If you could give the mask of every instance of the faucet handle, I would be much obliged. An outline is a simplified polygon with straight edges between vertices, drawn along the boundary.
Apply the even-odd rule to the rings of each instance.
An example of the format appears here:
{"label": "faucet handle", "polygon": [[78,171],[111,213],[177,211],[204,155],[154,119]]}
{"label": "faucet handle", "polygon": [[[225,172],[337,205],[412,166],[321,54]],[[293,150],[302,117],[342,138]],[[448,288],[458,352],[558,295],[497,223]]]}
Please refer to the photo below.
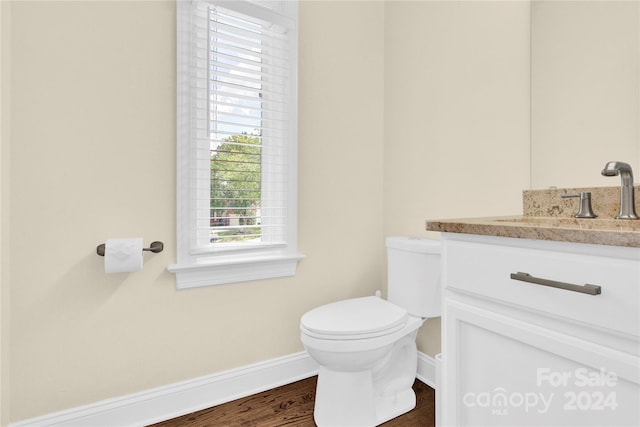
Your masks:
{"label": "faucet handle", "polygon": [[580,203],[578,212],[573,216],[576,218],[595,218],[598,216],[592,211],[591,198],[591,192],[581,192],[578,194],[564,194],[560,196],[563,198],[580,198]]}

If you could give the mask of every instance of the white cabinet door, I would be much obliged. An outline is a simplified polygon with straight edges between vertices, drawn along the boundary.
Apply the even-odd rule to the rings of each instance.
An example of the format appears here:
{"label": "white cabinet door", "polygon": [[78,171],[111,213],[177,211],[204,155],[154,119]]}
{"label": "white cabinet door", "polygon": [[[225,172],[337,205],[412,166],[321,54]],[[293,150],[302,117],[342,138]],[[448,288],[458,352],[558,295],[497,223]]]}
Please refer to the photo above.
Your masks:
{"label": "white cabinet door", "polygon": [[444,358],[442,378],[445,385],[441,418],[443,425],[454,426],[640,426],[640,369],[638,356],[605,347],[472,305],[447,297],[444,302],[443,325],[443,354]]}

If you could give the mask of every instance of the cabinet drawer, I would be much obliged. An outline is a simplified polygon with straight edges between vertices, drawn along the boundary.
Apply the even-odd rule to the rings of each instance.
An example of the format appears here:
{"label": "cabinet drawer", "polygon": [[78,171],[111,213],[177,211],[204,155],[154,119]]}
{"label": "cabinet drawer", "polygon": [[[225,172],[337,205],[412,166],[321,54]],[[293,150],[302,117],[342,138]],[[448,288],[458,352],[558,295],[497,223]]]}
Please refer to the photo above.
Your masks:
{"label": "cabinet drawer", "polygon": [[[536,242],[535,247],[525,247],[519,243],[502,244],[471,241],[445,240],[444,282],[447,289],[456,289],[514,305],[519,306],[636,336],[640,335],[640,314],[638,308],[640,297],[640,249],[630,248],[626,251],[618,251],[615,256],[608,255],[611,249],[603,248],[601,253],[591,245],[588,251],[574,252],[560,248],[567,248],[552,242]],[[591,295],[512,279],[511,274],[519,272],[526,273],[534,277],[581,286],[585,284],[601,286],[601,294]],[[497,239],[493,242],[499,242],[505,239]]]}

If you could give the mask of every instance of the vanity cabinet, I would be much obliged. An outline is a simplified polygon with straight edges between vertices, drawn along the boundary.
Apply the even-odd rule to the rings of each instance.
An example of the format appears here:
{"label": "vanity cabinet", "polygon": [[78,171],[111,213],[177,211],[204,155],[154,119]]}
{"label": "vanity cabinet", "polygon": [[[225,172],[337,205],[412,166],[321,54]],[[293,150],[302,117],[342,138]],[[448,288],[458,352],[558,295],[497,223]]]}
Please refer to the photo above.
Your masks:
{"label": "vanity cabinet", "polygon": [[[442,380],[440,421],[443,426],[640,426],[640,248],[597,245],[451,233],[442,233],[443,251]],[[566,283],[575,290],[556,288]]]}

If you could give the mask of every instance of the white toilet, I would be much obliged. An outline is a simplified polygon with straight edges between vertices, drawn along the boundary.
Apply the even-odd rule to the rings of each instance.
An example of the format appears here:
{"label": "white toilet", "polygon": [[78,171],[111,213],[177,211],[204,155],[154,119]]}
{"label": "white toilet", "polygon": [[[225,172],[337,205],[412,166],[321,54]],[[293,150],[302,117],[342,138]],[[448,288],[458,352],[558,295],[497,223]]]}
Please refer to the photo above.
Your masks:
{"label": "white toilet", "polygon": [[413,409],[417,403],[412,387],[417,373],[417,351],[415,341],[417,330],[426,318],[440,316],[440,241],[417,238],[391,237],[386,239],[388,266],[388,301],[372,296],[339,301],[313,309],[301,317],[301,340],[310,356],[320,365],[315,400],[314,418],[317,426],[376,426]]}

